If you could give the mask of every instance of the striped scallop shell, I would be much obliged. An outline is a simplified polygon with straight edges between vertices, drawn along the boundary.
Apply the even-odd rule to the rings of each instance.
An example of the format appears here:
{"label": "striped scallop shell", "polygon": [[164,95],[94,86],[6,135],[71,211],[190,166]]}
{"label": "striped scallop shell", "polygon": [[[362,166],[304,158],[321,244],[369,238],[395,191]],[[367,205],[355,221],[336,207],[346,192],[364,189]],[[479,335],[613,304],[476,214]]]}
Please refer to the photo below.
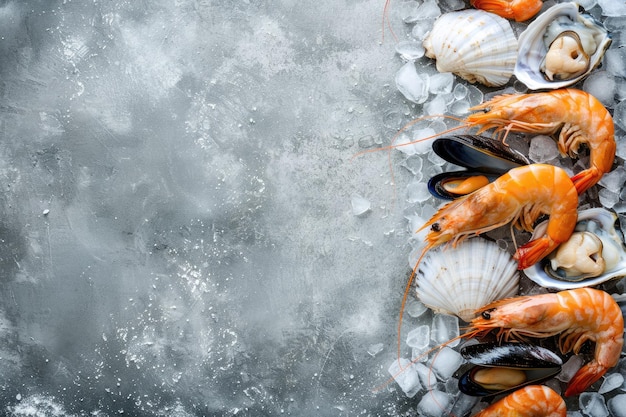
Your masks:
{"label": "striped scallop shell", "polygon": [[423,45],[426,51],[426,56],[436,59],[436,65],[439,72],[451,72],[472,83],[479,82],[487,86],[501,86],[507,83],[513,74],[517,58],[518,48],[518,43],[510,24],[507,20],[496,15],[482,10],[469,9],[461,11],[443,14],[436,20],[432,29],[424,40]]}
{"label": "striped scallop shell", "polygon": [[515,296],[518,291],[519,276],[516,263],[508,252],[500,248],[496,243],[477,237],[461,242],[455,247],[440,247],[427,253],[420,265],[416,277],[417,294],[421,302],[435,311],[442,313],[455,314],[467,323],[474,317],[474,312],[485,305],[499,299]]}

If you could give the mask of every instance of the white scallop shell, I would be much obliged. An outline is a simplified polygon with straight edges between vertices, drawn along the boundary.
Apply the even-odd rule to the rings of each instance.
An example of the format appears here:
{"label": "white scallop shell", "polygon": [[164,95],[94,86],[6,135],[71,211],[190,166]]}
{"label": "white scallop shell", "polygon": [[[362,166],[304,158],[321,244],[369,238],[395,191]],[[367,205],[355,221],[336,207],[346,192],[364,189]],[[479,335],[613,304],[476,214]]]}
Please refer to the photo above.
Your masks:
{"label": "white scallop shell", "polygon": [[517,264],[509,253],[499,247],[496,243],[477,237],[462,242],[455,247],[438,248],[428,252],[419,267],[416,276],[417,294],[421,302],[437,312],[442,312],[456,315],[468,323],[474,316],[474,311],[493,301],[516,295],[518,291],[519,275],[517,269]]}
{"label": "white scallop shell", "polygon": [[470,9],[443,14],[436,20],[433,27],[424,40],[423,45],[426,51],[426,56],[436,59],[436,65],[439,72],[451,72],[472,83],[479,82],[487,86],[504,86],[512,76],[517,58],[518,43],[510,24],[507,20],[496,15],[482,10]]}
{"label": "white scallop shell", "polygon": [[[542,13],[519,35],[519,53],[514,72],[517,79],[533,90],[544,89],[555,89],[565,87],[573,84],[585,77],[600,64],[606,49],[610,46],[611,38],[605,28],[590,15],[580,13],[577,3],[570,2],[557,4]],[[566,80],[556,80],[552,81],[547,79],[541,69],[542,62],[547,53],[547,49],[544,38],[550,24],[558,18],[564,18],[570,25],[575,23],[585,28],[585,32],[597,45],[594,53],[589,56],[589,67],[582,75]]]}
{"label": "white scallop shell", "polygon": [[[616,214],[604,208],[594,208],[586,210],[578,212],[578,220],[575,232],[590,231],[600,238],[603,244],[602,254],[607,261],[605,271],[599,276],[576,280],[556,279],[554,273],[550,273],[551,263],[551,255],[522,272],[536,283],[546,288],[558,290],[566,290],[597,285],[612,279],[626,276],[626,249],[621,231],[615,227],[618,219]],[[542,222],[535,227],[532,239],[545,233],[547,222]]]}

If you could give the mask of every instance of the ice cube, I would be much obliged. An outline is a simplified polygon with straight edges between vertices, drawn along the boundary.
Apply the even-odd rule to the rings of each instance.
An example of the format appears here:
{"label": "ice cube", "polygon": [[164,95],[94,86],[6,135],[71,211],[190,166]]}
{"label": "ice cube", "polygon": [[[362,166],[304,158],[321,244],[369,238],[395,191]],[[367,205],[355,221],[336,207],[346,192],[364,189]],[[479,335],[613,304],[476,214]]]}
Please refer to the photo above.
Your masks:
{"label": "ice cube", "polygon": [[437,96],[425,104],[424,105],[424,110],[427,115],[441,115],[445,113],[447,109],[447,105],[444,98],[441,96]]}
{"label": "ice cube", "polygon": [[476,396],[472,396],[462,393],[460,393],[457,397],[451,410],[450,414],[454,416],[464,416],[469,414],[470,410],[479,402],[480,398]]}
{"label": "ice cube", "polygon": [[[440,344],[446,343],[459,336],[459,325],[457,316],[446,314],[435,314],[433,317],[431,331],[431,338],[435,343]],[[457,346],[460,340],[457,339],[447,345],[451,347]]]}
{"label": "ice cube", "polygon": [[603,68],[606,68],[606,71],[615,76],[622,77],[626,77],[626,51],[622,48],[610,48],[605,54]]}
{"label": "ice cube", "polygon": [[414,300],[410,300],[407,304],[406,311],[408,315],[414,318],[419,317],[425,312],[429,309],[425,306],[421,301],[413,299]]}
{"label": "ice cube", "polygon": [[623,187],[626,182],[626,168],[620,166],[615,169],[603,175],[599,182],[600,185],[611,191],[616,192],[621,192]]}
{"label": "ice cube", "polygon": [[414,62],[406,62],[396,74],[395,79],[396,86],[406,99],[417,104],[422,104],[428,99],[429,77],[424,74],[418,74]]}
{"label": "ice cube", "polygon": [[608,400],[608,408],[610,412],[613,417],[626,417],[626,394],[620,394]]}
{"label": "ice cube", "polygon": [[583,8],[585,10],[589,10],[597,5],[597,0],[578,0],[577,2],[579,6]]}
{"label": "ice cube", "polygon": [[399,54],[401,58],[407,61],[414,61],[424,56],[425,51],[421,43],[414,41],[402,41],[397,44],[395,48],[397,53]]}
{"label": "ice cube", "polygon": [[407,334],[406,343],[409,347],[423,349],[429,346],[430,342],[430,327],[427,325],[422,325],[412,330]]}
{"label": "ice cube", "polygon": [[561,371],[556,377],[559,380],[566,383],[570,381],[574,375],[579,370],[583,363],[583,359],[577,355],[573,355],[568,361],[563,364]]}
{"label": "ice cube", "polygon": [[468,100],[462,99],[464,100],[459,100],[453,103],[450,107],[450,112],[455,115],[457,116],[461,116],[466,114],[469,112],[470,104]]}
{"label": "ice cube", "polygon": [[356,216],[361,216],[365,214],[369,211],[371,207],[371,203],[366,199],[359,195],[356,194],[351,197],[352,213]]}
{"label": "ice cube", "polygon": [[598,417],[608,417],[609,413],[605,403],[604,397],[602,395],[595,392],[584,392],[580,394],[579,401],[579,407],[582,413],[589,416]]}
{"label": "ice cube", "polygon": [[440,0],[439,3],[445,10],[454,11],[462,10],[466,7],[465,2],[462,0]]}
{"label": "ice cube", "polygon": [[551,137],[544,135],[533,136],[530,143],[529,154],[528,154],[530,159],[535,162],[540,163],[546,162],[558,157],[559,153],[557,145],[555,141]]}
{"label": "ice cube", "polygon": [[420,381],[415,365],[405,358],[401,358],[397,360],[394,360],[388,369],[388,371],[406,395],[406,396],[410,398],[416,395],[421,388]]}
{"label": "ice cube", "polygon": [[598,390],[598,393],[604,394],[620,387],[621,387],[624,382],[624,376],[619,373],[613,373],[606,376],[602,384]]}
{"label": "ice cube", "polygon": [[422,174],[421,171],[423,166],[423,162],[421,156],[412,155],[407,158],[401,165],[411,172],[415,176],[419,175],[419,178],[416,178],[417,181],[421,181]]}
{"label": "ice cube", "polygon": [[626,130],[626,100],[623,100],[614,107],[613,119],[615,124],[623,130]]}
{"label": "ice cube", "polygon": [[452,402],[452,397],[448,394],[438,390],[432,390],[425,394],[417,406],[417,410],[420,415],[426,417],[440,417],[447,414]]}
{"label": "ice cube", "polygon": [[626,16],[626,2],[622,0],[623,1],[609,0],[598,0],[597,2],[602,9],[602,16]]}
{"label": "ice cube", "polygon": [[599,201],[605,208],[609,209],[613,207],[619,200],[619,193],[610,190],[603,187],[598,193]]}
{"label": "ice cube", "polygon": [[428,200],[431,196],[427,184],[423,182],[411,182],[407,187],[407,196],[406,201],[410,203],[422,202]]}
{"label": "ice cube", "polygon": [[439,379],[444,380],[450,378],[459,367],[460,367],[464,360],[460,353],[446,346],[434,355],[431,363],[432,369],[438,377]]}
{"label": "ice cube", "polygon": [[420,382],[425,389],[430,390],[434,388],[437,384],[437,378],[430,367],[422,363],[416,363],[415,367],[420,379]]}
{"label": "ice cube", "polygon": [[429,92],[433,94],[447,94],[452,92],[452,86],[454,81],[454,77],[452,73],[445,72],[447,73],[438,73],[430,76],[429,85]]}
{"label": "ice cube", "polygon": [[437,0],[426,0],[417,8],[416,13],[419,16],[417,20],[431,20],[436,18],[440,16],[442,12],[438,5]]}
{"label": "ice cube", "polygon": [[612,74],[607,71],[595,71],[586,78],[583,84],[583,90],[594,96],[603,104],[608,107],[613,107],[615,100],[616,82]]}

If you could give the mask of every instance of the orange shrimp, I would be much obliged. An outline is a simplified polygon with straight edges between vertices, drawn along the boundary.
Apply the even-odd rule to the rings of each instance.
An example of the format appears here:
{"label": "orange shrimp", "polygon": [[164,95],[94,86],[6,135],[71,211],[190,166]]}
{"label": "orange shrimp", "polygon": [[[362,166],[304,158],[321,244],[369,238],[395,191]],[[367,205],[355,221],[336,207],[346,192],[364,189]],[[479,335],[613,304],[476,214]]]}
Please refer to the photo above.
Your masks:
{"label": "orange shrimp", "polygon": [[580,146],[586,144],[590,151],[590,167],[575,175],[572,179],[579,194],[581,194],[599,181],[602,175],[610,171],[614,160],[616,148],[613,119],[605,107],[593,96],[583,91],[574,89],[562,89],[547,92],[524,94],[512,94],[500,95],[469,110],[484,110],[484,112],[471,114],[465,121],[471,126],[480,126],[479,134],[494,127],[496,132],[506,132],[512,131],[541,134],[555,134],[559,131],[558,144],[560,153],[573,158],[577,157]]}
{"label": "orange shrimp", "polygon": [[547,337],[559,334],[558,344],[562,353],[574,352],[576,355],[585,341],[595,341],[594,358],[580,369],[571,380],[565,392],[565,396],[578,395],[604,375],[607,371],[618,363],[623,346],[624,320],[620,307],[607,292],[591,288],[582,288],[554,293],[518,297],[497,301],[483,307],[478,311],[480,315],[471,321],[469,331],[465,336],[480,336],[498,328],[498,335],[502,338],[508,339],[514,336]]}
{"label": "orange shrimp", "polygon": [[542,8],[543,4],[542,0],[471,0],[470,3],[473,7],[497,14],[502,17],[520,22],[526,21],[536,15]]}
{"label": "orange shrimp", "polygon": [[421,255],[439,244],[450,242],[454,245],[472,235],[483,233],[512,222],[523,230],[532,231],[534,221],[542,214],[549,214],[549,221],[545,235],[518,248],[514,256],[517,261],[519,269],[524,269],[536,263],[569,238],[576,224],[577,216],[578,195],[574,186],[567,173],[561,168],[546,164],[532,164],[513,169],[496,180],[472,193],[457,199],[445,205],[437,211],[433,217],[420,228],[418,232],[430,226],[430,230],[425,239],[427,244]]}
{"label": "orange shrimp", "polygon": [[510,394],[491,405],[473,416],[474,417],[565,417],[567,413],[566,405],[562,397],[552,389],[546,386],[540,385],[529,385]]}

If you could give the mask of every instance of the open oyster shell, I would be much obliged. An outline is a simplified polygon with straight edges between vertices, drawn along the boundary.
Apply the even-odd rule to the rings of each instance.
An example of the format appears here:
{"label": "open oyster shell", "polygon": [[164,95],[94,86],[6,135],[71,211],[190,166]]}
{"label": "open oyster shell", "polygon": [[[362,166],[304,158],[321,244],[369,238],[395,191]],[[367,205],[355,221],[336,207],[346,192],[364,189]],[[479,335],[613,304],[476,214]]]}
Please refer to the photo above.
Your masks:
{"label": "open oyster shell", "polygon": [[587,75],[600,64],[604,53],[611,43],[611,37],[606,28],[589,14],[582,13],[577,4],[572,2],[558,4],[550,8],[536,18],[519,37],[519,51],[514,73],[517,79],[533,90],[562,88],[576,83]]}
{"label": "open oyster shell", "polygon": [[[531,280],[544,287],[559,290],[564,290],[597,285],[614,278],[626,276],[626,248],[624,244],[623,235],[616,224],[617,216],[612,212],[603,208],[594,208],[579,212],[577,225],[570,239],[562,244],[551,254],[543,260],[523,271]],[[547,221],[536,226],[533,237],[543,235],[547,226]],[[600,242],[599,251],[596,239],[584,237],[587,233],[597,237]],[[584,259],[579,253],[586,253],[589,259]],[[560,255],[558,250],[564,250],[569,253]],[[597,266],[601,266],[599,274],[594,271]],[[570,258],[580,258],[575,262],[570,263]]]}

